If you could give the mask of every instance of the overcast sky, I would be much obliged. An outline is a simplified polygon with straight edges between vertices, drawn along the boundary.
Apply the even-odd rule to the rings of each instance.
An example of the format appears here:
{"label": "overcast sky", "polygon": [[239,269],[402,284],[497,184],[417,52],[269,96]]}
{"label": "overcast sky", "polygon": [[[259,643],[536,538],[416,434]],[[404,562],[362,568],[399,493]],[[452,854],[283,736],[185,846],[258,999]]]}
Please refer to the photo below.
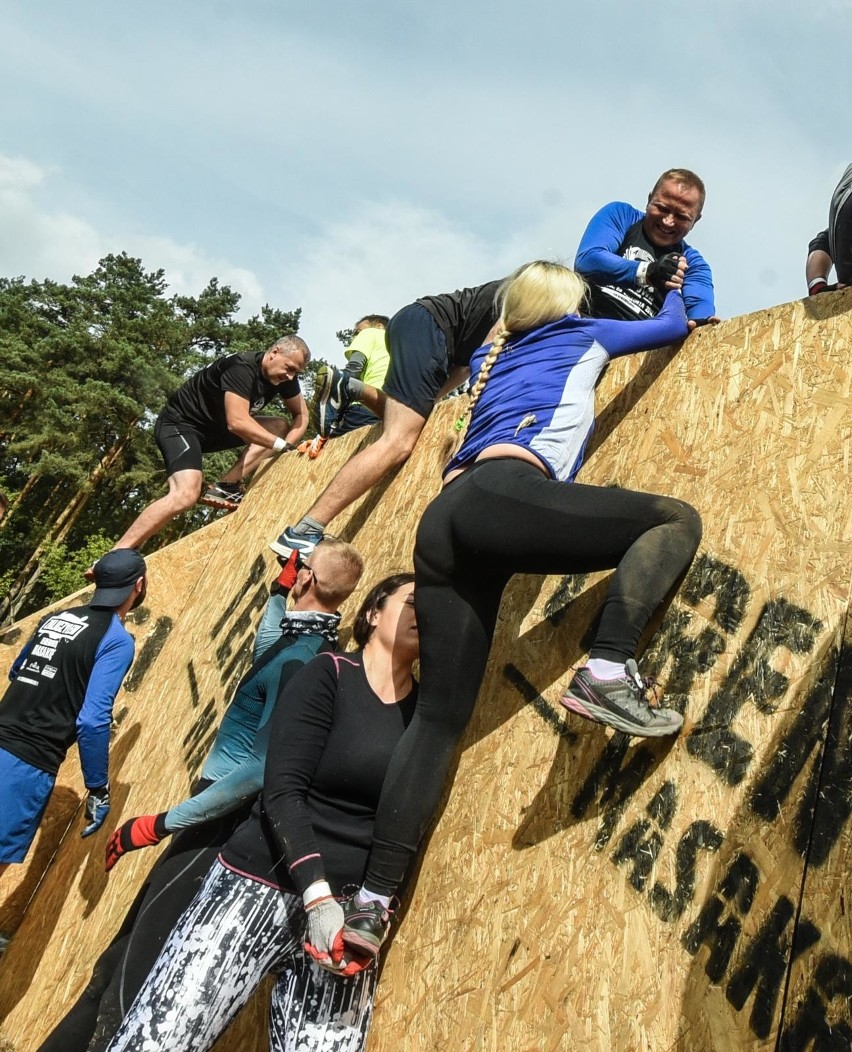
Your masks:
{"label": "overcast sky", "polygon": [[0,2],[0,275],[63,279],[90,272],[102,255],[123,250],[140,257],[148,269],[163,268],[173,291],[198,293],[213,275],[242,293],[247,314],[266,302],[283,309],[303,308],[301,332],[318,356],[342,358],[334,333],[368,312],[392,313],[413,298],[497,278],[531,257],[557,258],[571,264],[583,227],[597,207],[615,198],[642,206],[659,171],[675,165],[696,169],[709,187],[704,216],[689,237],[715,271],[718,314],[730,316],[801,297],[807,243],[826,223],[829,195],[850,157],[850,0],[716,0],[701,3],[549,0],[309,1],[272,0]]}

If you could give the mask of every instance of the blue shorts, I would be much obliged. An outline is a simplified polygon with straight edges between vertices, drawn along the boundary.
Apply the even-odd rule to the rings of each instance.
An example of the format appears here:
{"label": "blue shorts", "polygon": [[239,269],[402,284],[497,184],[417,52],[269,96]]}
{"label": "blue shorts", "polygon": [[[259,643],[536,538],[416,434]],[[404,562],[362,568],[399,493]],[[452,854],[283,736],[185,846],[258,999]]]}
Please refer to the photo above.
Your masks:
{"label": "blue shorts", "polygon": [[357,429],[367,426],[371,426],[379,422],[379,418],[359,402],[347,406],[343,414],[333,426],[331,430],[331,437],[339,437]]}
{"label": "blue shorts", "polygon": [[0,864],[23,862],[37,831],[55,783],[55,775],[31,766],[0,747]]}
{"label": "blue shorts", "polygon": [[438,392],[448,377],[449,363],[445,336],[435,320],[425,307],[416,303],[404,307],[391,318],[387,328],[387,337],[390,356],[390,365],[383,389],[385,394],[414,411],[425,419],[431,414]]}

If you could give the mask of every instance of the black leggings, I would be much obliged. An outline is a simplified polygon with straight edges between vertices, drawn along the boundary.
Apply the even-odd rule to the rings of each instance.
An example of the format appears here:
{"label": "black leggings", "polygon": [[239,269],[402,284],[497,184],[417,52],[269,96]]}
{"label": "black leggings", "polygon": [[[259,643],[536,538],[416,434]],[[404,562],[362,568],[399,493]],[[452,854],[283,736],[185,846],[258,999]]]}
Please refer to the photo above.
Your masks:
{"label": "black leggings", "polygon": [[444,782],[458,742],[470,718],[483,677],[502,593],[512,574],[570,574],[615,568],[590,656],[623,662],[635,656],[641,635],[658,606],[690,564],[702,536],[699,514],[689,505],[675,499],[620,489],[568,484],[546,478],[538,468],[515,457],[481,461],[450,483],[426,510],[418,529],[415,551],[415,605],[420,636],[421,678],[416,714],[396,748],[382,790],[365,884],[372,890],[391,895],[397,890],[439,801]]}
{"label": "black leggings", "polygon": [[[250,802],[230,814],[183,831],[173,837],[168,849],[156,862],[114,939],[95,964],[90,982],[77,1001],[39,1048],[39,1052],[96,1052],[106,1048],[147,977],[173,927],[196,894],[222,847],[250,811]],[[207,783],[202,782],[196,788],[197,792]]]}

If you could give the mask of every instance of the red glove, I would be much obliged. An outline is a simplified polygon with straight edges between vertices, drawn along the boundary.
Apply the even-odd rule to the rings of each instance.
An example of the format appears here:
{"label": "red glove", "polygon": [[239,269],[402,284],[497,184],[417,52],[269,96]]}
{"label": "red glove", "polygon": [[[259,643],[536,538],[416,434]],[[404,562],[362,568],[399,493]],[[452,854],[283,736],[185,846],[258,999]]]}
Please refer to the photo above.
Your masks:
{"label": "red glove", "polygon": [[121,857],[128,852],[148,846],[154,846],[169,834],[165,826],[165,812],[157,815],[146,815],[130,819],[117,828],[109,839],[106,849],[105,869],[108,873]]}
{"label": "red glove", "polygon": [[297,562],[299,553],[298,549],[294,549],[287,560],[275,581],[270,588],[270,592],[272,596],[280,594],[286,598],[295,583],[298,572]]}
{"label": "red glove", "polygon": [[317,436],[312,442],[308,453],[309,459],[316,459],[320,454],[324,446],[328,439],[328,436]]}
{"label": "red glove", "polygon": [[344,956],[341,962],[343,967],[334,972],[343,977],[350,977],[372,966],[377,959],[368,955],[355,954],[349,950]]}

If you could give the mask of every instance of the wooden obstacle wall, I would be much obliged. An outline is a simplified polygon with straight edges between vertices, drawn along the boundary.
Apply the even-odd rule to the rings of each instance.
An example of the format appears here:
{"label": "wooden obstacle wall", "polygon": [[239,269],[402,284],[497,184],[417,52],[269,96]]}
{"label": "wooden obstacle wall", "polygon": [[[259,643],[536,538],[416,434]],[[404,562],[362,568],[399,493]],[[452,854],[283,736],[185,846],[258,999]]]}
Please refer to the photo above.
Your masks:
{"label": "wooden obstacle wall", "polygon": [[[852,942],[844,895],[850,864],[852,639],[846,625],[850,594],[849,543],[850,374],[847,361],[852,325],[852,292],[774,308],[696,332],[682,347],[618,362],[598,389],[599,427],[582,481],[666,492],[694,503],[706,523],[700,552],[675,602],[657,625],[643,664],[666,684],[667,701],[685,713],[685,728],[676,741],[632,739],[565,714],[556,700],[585,652],[589,626],[602,601],[606,576],[514,579],[505,596],[486,680],[405,918],[387,954],[369,1048],[374,1052],[405,1050],[714,1050],[852,1048]],[[149,617],[135,630],[146,660],[119,700],[112,769],[116,803],[111,820],[161,809],[184,795],[246,658],[272,568],[264,542],[301,512],[370,431],[333,442],[316,462],[284,456],[258,478],[240,512],[152,556]],[[81,787],[75,756],[61,774],[63,816],[45,830],[21,877],[0,876],[0,899],[13,897],[19,928],[0,964],[0,1036],[15,1050],[34,1049],[83,986],[151,862],[152,852],[135,852],[107,878],[100,867],[107,831],[82,842],[78,834]],[[364,587],[387,571],[408,567],[417,518],[436,490],[458,404],[440,406],[407,467],[334,523],[369,559]],[[262,999],[255,999],[217,1049],[265,1049]],[[29,625],[0,637],[0,659],[7,667]]]}

